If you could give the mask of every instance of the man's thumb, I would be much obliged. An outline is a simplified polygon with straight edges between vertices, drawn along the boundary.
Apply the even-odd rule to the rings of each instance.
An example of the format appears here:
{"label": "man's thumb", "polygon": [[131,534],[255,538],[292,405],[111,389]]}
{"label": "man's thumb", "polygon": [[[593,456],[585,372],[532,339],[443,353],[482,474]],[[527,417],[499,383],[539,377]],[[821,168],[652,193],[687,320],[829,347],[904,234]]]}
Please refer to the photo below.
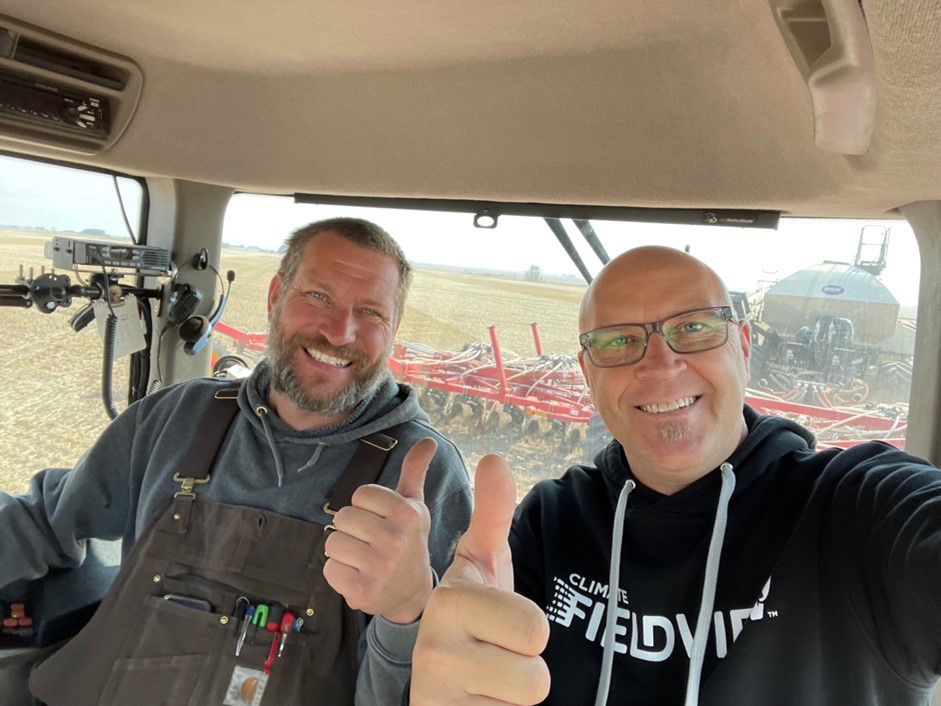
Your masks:
{"label": "man's thumb", "polygon": [[474,506],[468,529],[459,542],[456,556],[472,563],[483,576],[486,582],[511,591],[513,586],[512,568],[508,537],[516,502],[516,488],[511,471],[504,459],[496,455],[486,455],[479,461],[475,475]]}
{"label": "man's thumb", "polygon": [[399,480],[395,490],[403,497],[423,501],[424,497],[424,485],[426,473],[437,448],[437,444],[433,438],[425,437],[413,445],[406,454],[402,462]]}

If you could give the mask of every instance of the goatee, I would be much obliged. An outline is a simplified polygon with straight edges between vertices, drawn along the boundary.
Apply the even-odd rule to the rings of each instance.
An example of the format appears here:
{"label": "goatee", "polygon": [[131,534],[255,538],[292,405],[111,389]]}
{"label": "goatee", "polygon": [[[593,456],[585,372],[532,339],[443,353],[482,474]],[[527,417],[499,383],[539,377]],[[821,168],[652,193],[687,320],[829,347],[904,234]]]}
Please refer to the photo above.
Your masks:
{"label": "goatee", "polygon": [[689,425],[684,422],[674,422],[663,425],[659,429],[659,433],[661,440],[668,442],[676,442],[681,440],[686,437],[689,431]]}

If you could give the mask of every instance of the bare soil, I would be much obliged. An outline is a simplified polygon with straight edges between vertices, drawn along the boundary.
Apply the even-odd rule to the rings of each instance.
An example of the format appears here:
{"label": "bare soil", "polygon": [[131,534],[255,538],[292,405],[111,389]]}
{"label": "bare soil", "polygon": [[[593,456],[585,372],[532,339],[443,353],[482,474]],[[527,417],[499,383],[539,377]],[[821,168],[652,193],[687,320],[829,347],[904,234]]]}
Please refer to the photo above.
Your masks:
{"label": "bare soil", "polygon": [[[71,307],[45,314],[36,309],[0,308],[0,392],[5,403],[0,413],[0,489],[15,493],[26,492],[31,476],[40,469],[53,466],[71,467],[109,423],[101,398],[102,343],[94,323],[76,334],[67,323],[84,302],[76,300]],[[536,355],[530,323],[537,322],[544,352],[574,355],[577,308],[583,287],[530,282],[480,275],[418,270],[397,338],[443,350],[457,350],[469,342],[491,343],[488,327],[495,326],[506,359]],[[537,479],[558,475],[579,457],[576,449],[563,450],[563,435],[554,430],[524,437],[516,430],[507,428],[488,433],[479,428],[477,419],[448,422],[431,410],[433,421],[461,448],[472,470],[480,456],[493,452],[504,454],[514,469],[521,495]],[[268,283],[278,264],[278,254],[225,249],[220,270],[234,269],[237,274],[223,321],[246,332],[262,332],[267,329],[266,302]],[[21,264],[38,275],[42,266],[49,266],[42,249],[53,233],[0,229],[0,283],[14,283]],[[129,359],[123,358],[114,365],[114,398],[119,409],[125,408]],[[216,336],[217,348],[233,349],[231,340]]]}

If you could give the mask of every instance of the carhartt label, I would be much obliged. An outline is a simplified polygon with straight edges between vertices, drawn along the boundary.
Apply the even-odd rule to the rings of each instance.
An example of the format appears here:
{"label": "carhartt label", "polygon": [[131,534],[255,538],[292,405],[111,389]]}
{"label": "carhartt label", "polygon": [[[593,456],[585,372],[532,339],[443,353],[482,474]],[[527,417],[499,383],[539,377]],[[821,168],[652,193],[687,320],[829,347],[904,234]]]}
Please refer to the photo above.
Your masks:
{"label": "carhartt label", "polygon": [[[613,637],[615,653],[626,653],[634,658],[649,662],[660,662],[670,658],[677,646],[681,644],[688,658],[692,647],[696,617],[683,614],[659,615],[646,613],[638,606],[627,607],[629,603],[626,593],[619,589],[617,612]],[[553,594],[546,611],[549,620],[565,628],[584,631],[585,639],[603,646],[605,618],[608,590],[607,584],[572,573],[566,579],[553,577]],[[723,611],[715,611],[711,627],[717,658],[725,658],[730,646],[738,637],[747,622],[778,616],[775,611],[766,612],[764,607],[770,591],[771,580],[769,576],[755,605]]]}
{"label": "carhartt label", "polygon": [[262,671],[240,666],[235,666],[223,703],[224,706],[260,706],[268,678]]}

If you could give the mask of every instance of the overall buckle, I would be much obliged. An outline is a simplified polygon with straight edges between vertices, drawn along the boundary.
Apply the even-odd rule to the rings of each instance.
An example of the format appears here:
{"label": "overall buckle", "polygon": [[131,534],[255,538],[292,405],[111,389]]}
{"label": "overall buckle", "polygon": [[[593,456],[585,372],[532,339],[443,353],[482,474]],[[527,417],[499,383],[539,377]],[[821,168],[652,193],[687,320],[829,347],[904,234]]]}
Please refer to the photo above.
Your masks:
{"label": "overall buckle", "polygon": [[194,487],[199,484],[204,484],[210,481],[211,475],[207,475],[205,478],[183,477],[178,473],[175,473],[172,480],[181,484],[181,489],[173,495],[176,497],[184,497],[195,498]]}

